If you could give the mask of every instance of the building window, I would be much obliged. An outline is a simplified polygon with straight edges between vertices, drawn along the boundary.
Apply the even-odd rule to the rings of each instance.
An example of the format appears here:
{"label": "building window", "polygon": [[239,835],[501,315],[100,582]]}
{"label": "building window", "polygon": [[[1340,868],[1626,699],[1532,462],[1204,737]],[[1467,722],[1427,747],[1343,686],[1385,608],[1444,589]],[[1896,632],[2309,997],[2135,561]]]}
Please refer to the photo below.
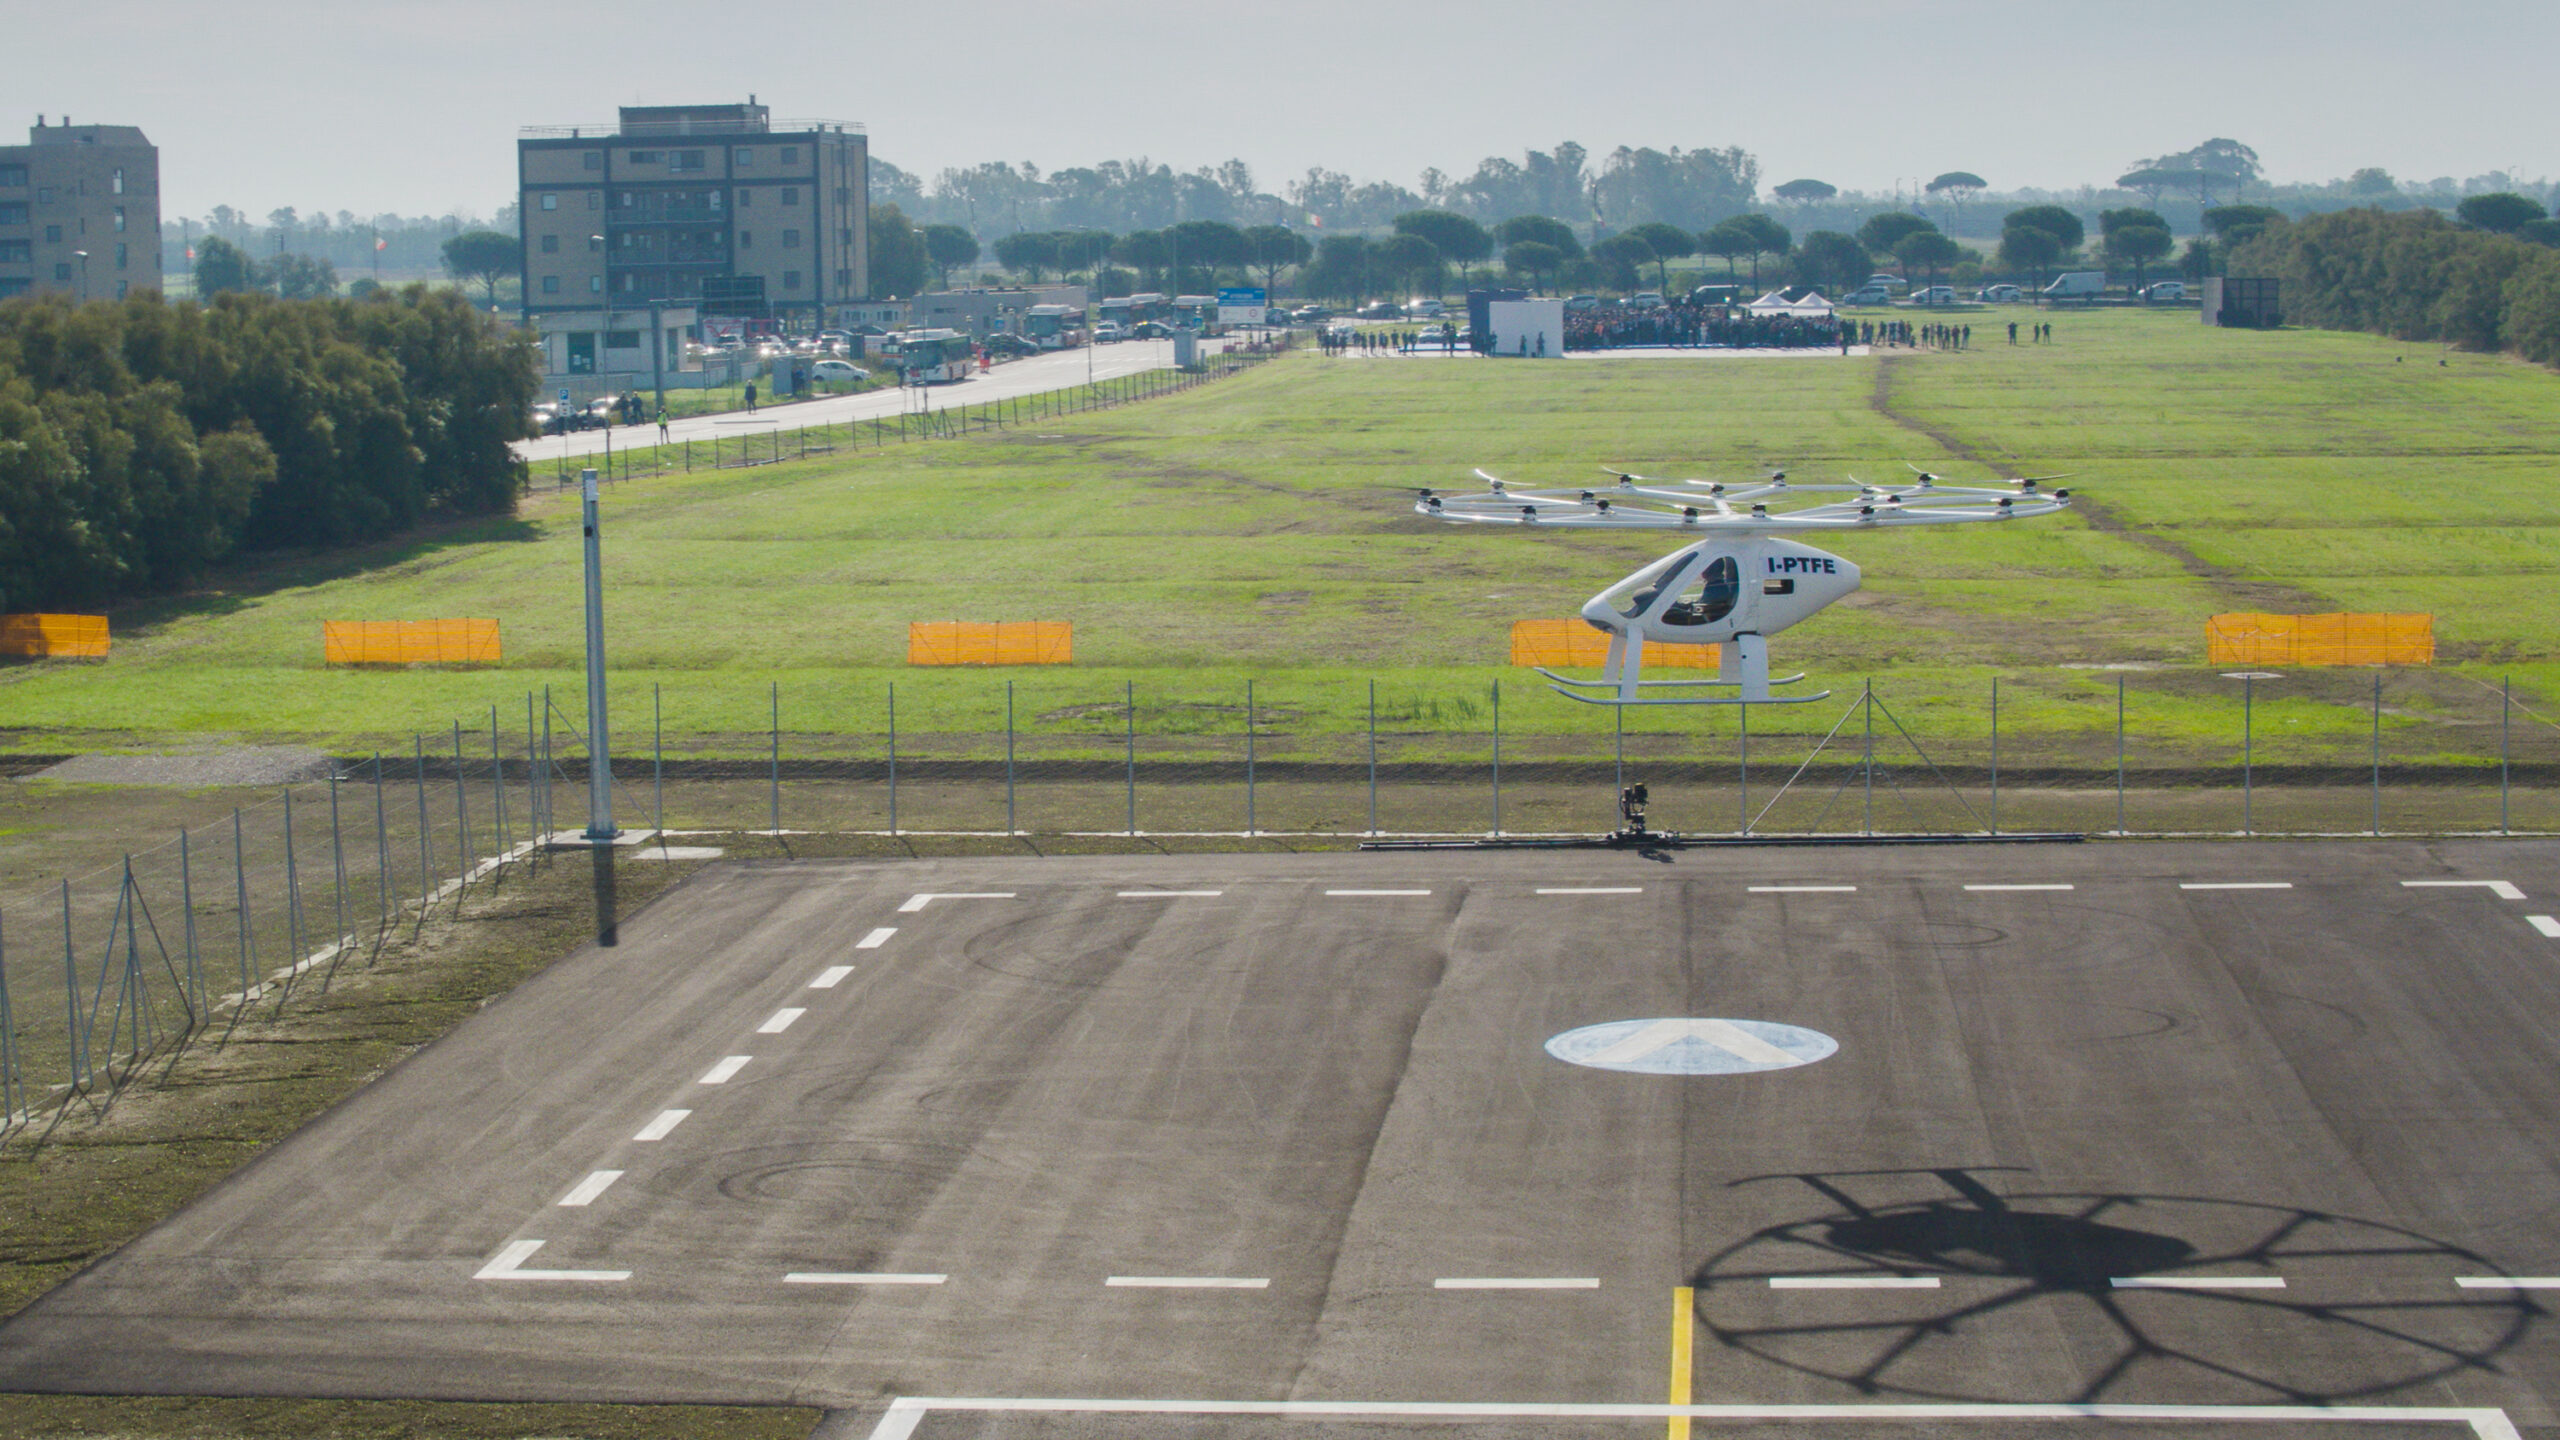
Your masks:
{"label": "building window", "polygon": [[794,270],[784,272],[783,285],[784,290],[797,290],[800,286],[800,272]]}
{"label": "building window", "polygon": [[848,289],[850,285],[850,271],[840,267],[836,274],[835,284],[839,290]]}
{"label": "building window", "polygon": [[604,153],[600,151],[585,151],[582,156],[583,168],[590,171],[601,171],[604,167]]}
{"label": "building window", "polygon": [[590,292],[596,294],[602,294],[604,290],[604,281],[602,276],[590,276]]}
{"label": "building window", "polygon": [[800,231],[793,229],[785,229],[783,233],[782,245],[786,248],[798,248],[800,241]]}
{"label": "building window", "polygon": [[560,293],[559,277],[555,275],[547,275],[541,278],[541,292],[546,295],[555,295]]}
{"label": "building window", "polygon": [[739,209],[751,208],[752,204],[753,190],[741,187],[737,193],[737,205]]}
{"label": "building window", "polygon": [[13,188],[24,188],[28,183],[28,168],[23,165],[0,165],[0,187]]}
{"label": "building window", "polygon": [[603,193],[599,190],[590,190],[588,194],[588,209],[593,210],[601,209],[603,205]]}
{"label": "building window", "polygon": [[116,299],[121,300],[128,298],[129,282],[125,281],[118,281],[116,288]]}
{"label": "building window", "polygon": [[743,230],[739,232],[738,246],[741,250],[753,248],[753,232]]}
{"label": "building window", "polygon": [[112,194],[124,194],[125,182],[125,171],[120,167],[112,170],[111,181]]}
{"label": "building window", "polygon": [[63,231],[59,224],[45,226],[45,238],[48,244],[57,244],[63,242]]}
{"label": "building window", "polygon": [[59,281],[69,281],[72,277],[72,265],[67,262],[59,262],[55,265],[54,278]]}
{"label": "building window", "polygon": [[558,207],[558,197],[556,193],[542,193],[540,197],[540,209],[544,211],[556,211]]}
{"label": "building window", "polygon": [[29,263],[32,259],[32,243],[26,240],[0,240],[0,263]]}
{"label": "building window", "polygon": [[589,253],[599,253],[602,249],[602,237],[594,235],[589,235]]}
{"label": "building window", "polygon": [[557,253],[559,248],[559,237],[555,234],[546,234],[540,237],[540,252],[548,254]]}
{"label": "building window", "polygon": [[29,223],[30,215],[29,207],[23,202],[0,202],[0,225],[25,225]]}
{"label": "building window", "polygon": [[128,268],[128,248],[126,242],[117,242],[114,249],[115,263],[116,268],[120,270]]}
{"label": "building window", "polygon": [[638,349],[640,344],[640,333],[635,330],[615,330],[605,332],[605,346],[608,350],[623,349]]}
{"label": "building window", "polygon": [[0,278],[0,298],[27,293],[32,285],[32,281],[23,277],[15,278]]}
{"label": "building window", "polygon": [[36,200],[39,205],[48,205],[54,202],[55,196],[54,187],[37,187]]}
{"label": "building window", "polygon": [[634,165],[649,164],[658,164],[662,162],[662,153],[655,150],[633,150],[628,153],[628,161]]}
{"label": "building window", "polygon": [[754,153],[750,148],[741,147],[734,150],[733,160],[736,167],[743,168],[752,168]]}
{"label": "building window", "polygon": [[669,166],[670,172],[697,172],[706,169],[706,152],[699,150],[670,152]]}
{"label": "building window", "polygon": [[122,206],[115,206],[113,210],[113,230],[119,233],[126,232],[128,223],[126,209]]}
{"label": "building window", "polygon": [[780,157],[780,163],[784,166],[789,166],[797,164],[797,146],[786,146],[781,148]]}
{"label": "building window", "polygon": [[797,187],[784,187],[782,193],[782,203],[787,206],[796,206],[799,202],[799,191]]}

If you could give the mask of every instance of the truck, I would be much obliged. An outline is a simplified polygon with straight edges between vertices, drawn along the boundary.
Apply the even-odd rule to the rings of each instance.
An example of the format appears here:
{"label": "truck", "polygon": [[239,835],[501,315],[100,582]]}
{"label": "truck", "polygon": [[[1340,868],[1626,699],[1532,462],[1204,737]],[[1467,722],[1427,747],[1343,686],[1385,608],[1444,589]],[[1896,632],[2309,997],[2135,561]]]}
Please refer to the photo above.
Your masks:
{"label": "truck", "polygon": [[2101,271],[2064,272],[2040,292],[2048,300],[2078,299],[2089,300],[2101,295],[2106,287],[2106,274]]}

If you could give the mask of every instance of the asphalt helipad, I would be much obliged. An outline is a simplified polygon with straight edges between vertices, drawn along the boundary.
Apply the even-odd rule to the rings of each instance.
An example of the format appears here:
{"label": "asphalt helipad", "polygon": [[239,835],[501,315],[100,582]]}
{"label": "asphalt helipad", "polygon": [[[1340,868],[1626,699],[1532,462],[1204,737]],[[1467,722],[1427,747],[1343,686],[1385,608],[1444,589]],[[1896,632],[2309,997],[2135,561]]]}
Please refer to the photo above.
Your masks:
{"label": "asphalt helipad", "polygon": [[2560,846],[2382,843],[1699,851],[1666,856],[1461,853],[717,865],[471,1020],[180,1214],[0,1326],[0,1388],[74,1391],[820,1404],[895,1436],[1393,1431],[1423,1421],[1546,1434],[1563,1421],[1659,1436],[1671,1402],[1733,1405],[1732,1427],[1834,1405],[1880,1435],[2048,1405],[2095,1437],[2124,1405],[2197,1434],[2264,1434],[2312,1411],[2360,1436],[2547,1424],[2560,1366],[2539,1299],[2559,1284]]}

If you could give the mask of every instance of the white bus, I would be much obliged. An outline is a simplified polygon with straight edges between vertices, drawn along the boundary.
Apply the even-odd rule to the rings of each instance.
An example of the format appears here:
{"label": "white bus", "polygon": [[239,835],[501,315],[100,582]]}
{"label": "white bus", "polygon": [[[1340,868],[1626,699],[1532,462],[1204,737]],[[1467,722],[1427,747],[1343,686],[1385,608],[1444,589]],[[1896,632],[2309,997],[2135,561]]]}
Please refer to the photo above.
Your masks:
{"label": "white bus", "polygon": [[924,329],[904,332],[899,335],[898,361],[906,383],[920,385],[952,382],[968,379],[975,371],[975,345],[970,337],[953,329]]}
{"label": "white bus", "polygon": [[1039,304],[1029,308],[1025,315],[1023,334],[1045,351],[1077,348],[1086,343],[1085,317],[1082,308],[1060,304]]}

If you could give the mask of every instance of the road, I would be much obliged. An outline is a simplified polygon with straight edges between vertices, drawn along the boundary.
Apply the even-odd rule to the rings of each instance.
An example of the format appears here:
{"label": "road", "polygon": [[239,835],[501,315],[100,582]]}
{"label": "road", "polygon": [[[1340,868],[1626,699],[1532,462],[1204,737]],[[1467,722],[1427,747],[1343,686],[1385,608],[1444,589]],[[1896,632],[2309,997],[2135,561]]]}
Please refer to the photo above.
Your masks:
{"label": "road", "polygon": [[[180,1213],[0,1326],[0,1388],[52,1391],[817,1404],[922,1440],[1151,1432],[1051,1412],[1078,1403],[1348,1408],[1288,1433],[1367,1434],[1397,1405],[1829,1404],[1891,1420],[1924,1405],[2375,1406],[2421,1435],[2453,1404],[2549,1426],[2560,1365],[2534,1286],[2560,1286],[2560,1066],[2560,845],[2491,841],[1696,851],[1667,855],[1454,853],[719,864],[505,997]],[[965,1401],[883,1411],[894,1397],[1017,1397],[1031,1414]]]}
{"label": "road", "polygon": [[[914,389],[894,388],[762,407],[755,415],[732,411],[670,421],[670,443],[702,442],[793,427],[895,417],[929,403],[934,409],[981,404],[1115,378],[1173,366],[1172,340],[1130,340],[1009,361],[967,381],[928,388],[921,400]],[[529,462],[548,462],[602,453],[609,442],[615,450],[657,444],[654,425],[579,431],[516,442],[513,452]],[[1200,342],[1204,354],[1216,354],[1231,342],[1221,339]]]}

